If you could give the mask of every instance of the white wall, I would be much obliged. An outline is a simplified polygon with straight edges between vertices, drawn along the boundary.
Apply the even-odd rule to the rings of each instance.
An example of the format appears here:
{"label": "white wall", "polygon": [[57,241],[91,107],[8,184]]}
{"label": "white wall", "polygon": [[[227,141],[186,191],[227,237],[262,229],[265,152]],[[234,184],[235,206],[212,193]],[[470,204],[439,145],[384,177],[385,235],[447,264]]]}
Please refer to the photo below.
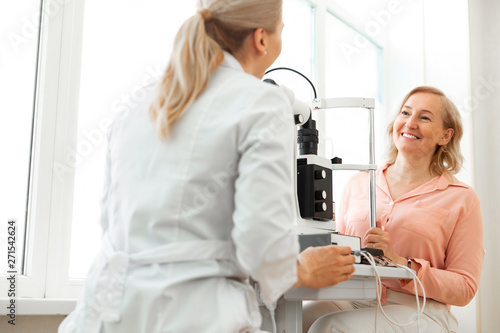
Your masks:
{"label": "white wall", "polygon": [[470,29],[471,93],[467,99],[467,103],[473,122],[474,184],[480,198],[483,214],[486,256],[481,282],[479,295],[481,331],[486,333],[491,332],[497,332],[500,325],[500,317],[498,313],[500,306],[500,286],[496,280],[500,275],[500,267],[498,263],[500,230],[500,177],[498,173],[498,167],[500,163],[500,150],[498,146],[500,139],[500,132],[498,128],[500,121],[500,113],[498,109],[500,105],[500,2],[496,0],[469,0]]}
{"label": "white wall", "polygon": [[424,80],[425,84],[437,87],[445,92],[459,108],[464,126],[464,135],[461,142],[461,148],[465,158],[463,169],[456,177],[469,184],[473,182],[471,173],[472,165],[472,158],[471,115],[469,110],[466,106],[466,96],[470,96],[470,73],[468,7],[468,0],[424,0],[424,11],[423,15],[424,25]]}

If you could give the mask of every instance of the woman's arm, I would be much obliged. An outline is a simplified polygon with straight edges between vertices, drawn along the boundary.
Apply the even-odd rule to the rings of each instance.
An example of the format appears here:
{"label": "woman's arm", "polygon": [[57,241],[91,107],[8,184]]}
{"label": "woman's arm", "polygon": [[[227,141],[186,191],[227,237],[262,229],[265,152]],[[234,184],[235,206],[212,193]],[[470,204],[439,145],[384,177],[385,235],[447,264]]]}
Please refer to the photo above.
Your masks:
{"label": "woman's arm", "polygon": [[[479,201],[475,194],[475,201],[469,211],[463,212],[463,216],[459,216],[446,251],[445,268],[442,269],[431,267],[429,261],[418,258],[411,259],[420,266],[417,275],[421,281],[425,289],[426,296],[443,303],[459,306],[464,306],[470,302],[474,296],[477,290],[480,278],[484,256],[482,218]],[[400,283],[404,289],[414,293],[414,285],[412,280],[404,280]],[[421,289],[419,293],[421,296]]]}
{"label": "woman's arm", "polygon": [[236,135],[240,157],[238,163],[234,205],[232,238],[236,248],[237,261],[243,270],[259,283],[263,299],[271,303],[275,301],[297,281],[296,262],[299,248],[297,235],[292,227],[297,215],[293,196],[294,128],[291,106],[283,94],[269,85],[263,84],[245,106],[247,108],[245,116],[238,125]]}

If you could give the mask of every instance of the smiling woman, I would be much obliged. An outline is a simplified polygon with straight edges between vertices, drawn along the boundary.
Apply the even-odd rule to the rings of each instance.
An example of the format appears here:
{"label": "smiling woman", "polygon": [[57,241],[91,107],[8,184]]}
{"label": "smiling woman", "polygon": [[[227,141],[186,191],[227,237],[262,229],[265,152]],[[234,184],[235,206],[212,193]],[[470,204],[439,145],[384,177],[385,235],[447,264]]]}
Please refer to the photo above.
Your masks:
{"label": "smiling woman", "polygon": [[413,160],[413,163],[428,163],[430,175],[440,175],[446,170],[454,174],[462,168],[463,158],[460,149],[460,141],[463,134],[463,130],[458,109],[441,91],[432,87],[417,87],[408,93],[404,99],[399,112],[393,122],[388,128],[389,143],[388,164],[394,163],[398,157],[398,153],[411,149],[408,155],[404,155]]}
{"label": "smiling woman", "polygon": [[[457,180],[453,175],[459,171],[462,162],[459,145],[462,134],[461,118],[455,106],[440,90],[430,87],[417,87],[407,94],[387,132],[392,141],[388,162],[377,171],[376,185],[377,227],[369,229],[368,221],[353,220],[351,211],[366,211],[368,196],[366,186],[368,176],[365,172],[353,176],[347,184],[337,216],[337,232],[361,237],[363,246],[380,249],[392,262],[412,268],[422,282],[427,300],[425,315],[420,320],[425,332],[457,332],[458,321],[449,310],[451,305],[464,306],[472,300],[478,289],[484,256],[482,216],[478,196],[471,187]],[[331,301],[310,304],[305,310],[306,321],[310,322],[328,312],[313,324],[309,332],[340,331],[366,332],[372,330],[373,322],[360,318],[374,318],[376,311],[377,302],[359,302],[340,305]],[[382,299],[385,311],[400,323],[411,323],[414,313],[415,292],[420,296],[424,293],[410,281],[388,281],[383,281],[384,289]],[[398,327],[383,320],[377,327],[392,330]],[[415,323],[404,330],[410,332],[419,332],[419,324]]]}

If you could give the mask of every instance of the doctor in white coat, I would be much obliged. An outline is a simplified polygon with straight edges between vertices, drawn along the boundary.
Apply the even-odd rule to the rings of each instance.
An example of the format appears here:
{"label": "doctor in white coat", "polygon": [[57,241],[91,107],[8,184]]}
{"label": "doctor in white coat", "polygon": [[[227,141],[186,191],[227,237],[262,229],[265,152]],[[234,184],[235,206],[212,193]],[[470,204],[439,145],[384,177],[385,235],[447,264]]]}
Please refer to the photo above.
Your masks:
{"label": "doctor in white coat", "polygon": [[[350,248],[329,246],[307,249],[298,257],[298,239],[291,226],[296,216],[293,173],[295,132],[290,102],[278,87],[259,81],[281,51],[282,0],[205,0],[198,4],[199,11],[184,23],[177,34],[171,58],[161,85],[156,93],[134,110],[119,115],[109,131],[106,173],[101,222],[104,232],[101,249],[88,274],[83,293],[75,309],[61,324],[59,332],[177,333],[182,332],[258,332],[262,320],[258,307],[258,297],[271,309],[282,294],[293,286],[324,287],[349,279],[354,269]],[[259,284],[259,297],[249,283],[249,276]]]}

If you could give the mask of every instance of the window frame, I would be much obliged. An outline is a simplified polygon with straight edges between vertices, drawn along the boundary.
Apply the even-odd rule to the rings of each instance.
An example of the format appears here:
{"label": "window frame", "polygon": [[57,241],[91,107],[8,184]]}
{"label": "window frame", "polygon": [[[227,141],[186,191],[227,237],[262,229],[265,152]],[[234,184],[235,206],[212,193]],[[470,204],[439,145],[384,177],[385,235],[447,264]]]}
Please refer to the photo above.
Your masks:
{"label": "window frame", "polygon": [[[18,314],[45,314],[68,313],[74,308],[74,301],[55,301],[59,299],[76,299],[82,291],[83,280],[73,281],[68,279],[69,257],[69,237],[72,225],[66,222],[70,216],[72,204],[73,178],[71,173],[60,179],[55,174],[54,168],[56,161],[64,161],[65,149],[76,146],[76,135],[78,96],[83,24],[84,0],[43,0],[41,8],[41,17],[38,58],[32,157],[31,161],[29,199],[27,218],[27,234],[25,246],[25,274],[16,276],[16,301],[21,304]],[[7,291],[7,281],[1,279],[0,288]],[[8,301],[5,295],[0,295],[0,302]]]}
{"label": "window frame", "polygon": [[[53,31],[49,29],[47,39],[47,61],[55,61],[56,57],[60,61],[54,64],[54,73],[57,69],[58,77],[57,87],[49,75],[45,76],[44,85],[53,85],[53,89],[57,91],[52,102],[41,109],[47,113],[55,111],[56,128],[54,142],[53,158],[50,162],[51,176],[51,192],[49,234],[49,240],[47,247],[46,298],[65,298],[76,299],[80,295],[84,279],[69,279],[69,267],[71,232],[72,225],[64,221],[71,221],[72,215],[74,184],[74,172],[66,172],[60,179],[57,175],[56,168],[67,159],[67,148],[75,149],[77,142],[78,114],[80,77],[83,39],[84,0],[59,0],[64,2],[60,20],[61,28]],[[58,55],[52,53],[49,45],[51,33],[60,35],[58,48],[54,46],[55,50],[59,49]],[[49,90],[43,96],[50,95]],[[50,22],[53,17],[48,17]]]}

